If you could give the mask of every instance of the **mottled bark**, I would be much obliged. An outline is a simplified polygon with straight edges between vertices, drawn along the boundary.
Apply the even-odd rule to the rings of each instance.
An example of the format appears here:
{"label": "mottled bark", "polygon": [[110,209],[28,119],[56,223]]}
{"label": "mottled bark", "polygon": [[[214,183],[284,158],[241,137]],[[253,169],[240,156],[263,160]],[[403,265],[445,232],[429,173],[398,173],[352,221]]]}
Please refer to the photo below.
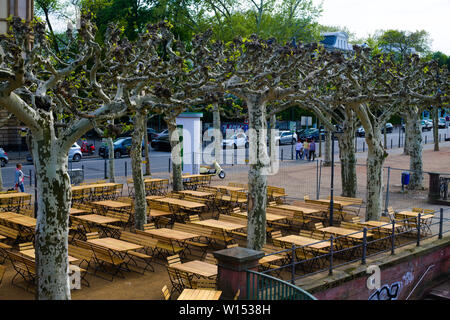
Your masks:
{"label": "mottled bark", "polygon": [[71,298],[68,271],[68,235],[69,213],[71,205],[71,188],[67,161],[68,150],[62,150],[56,139],[54,129],[43,121],[41,131],[33,136],[31,150],[35,164],[37,181],[37,202],[38,206],[35,239],[37,285],[36,298],[42,300],[67,300]]}
{"label": "mottled bark", "polygon": [[107,141],[108,150],[110,150],[109,154],[108,152],[109,160],[108,159],[109,166],[109,180],[111,183],[115,183],[115,166],[114,145],[113,140],[110,136],[109,138],[108,136]]}
{"label": "mottled bark", "polygon": [[343,133],[339,136],[338,140],[339,146],[339,154],[341,165],[341,174],[342,192],[342,196],[349,197],[356,197],[357,187],[356,161],[355,152],[355,146],[354,141],[355,132],[351,126],[344,126]]}
{"label": "mottled bark", "polygon": [[267,171],[270,161],[267,152],[267,146],[266,105],[257,97],[250,97],[247,101],[249,116],[249,143],[250,169],[248,175],[248,184],[249,188],[248,197],[248,205],[247,246],[249,249],[259,250],[263,247],[266,241],[266,213],[267,191]]}
{"label": "mottled bark", "polygon": [[137,109],[134,118],[134,130],[132,138],[132,144],[130,153],[135,197],[134,200],[134,221],[136,229],[143,230],[143,225],[147,223],[147,206],[145,196],[145,187],[142,169],[142,144],[144,133],[144,126],[146,119],[145,112]]}
{"label": "mottled bark", "polygon": [[150,166],[149,149],[148,133],[147,126],[147,117],[144,122],[144,130],[143,128],[144,136],[144,141],[145,167],[145,175],[147,176],[151,176]]}
{"label": "mottled bark", "polygon": [[433,133],[434,147],[434,151],[439,151],[439,130],[438,125],[439,121],[438,108],[437,106],[433,106],[432,112],[433,120]]}
{"label": "mottled bark", "polygon": [[179,140],[180,138],[179,134],[175,120],[169,120],[167,122],[171,147],[172,171],[172,179],[173,191],[183,191],[182,174],[182,163],[181,150],[182,146]]}
{"label": "mottled bark", "polygon": [[408,126],[409,147],[410,165],[411,174],[408,189],[413,190],[423,189],[423,174],[422,151],[422,134],[421,127],[420,112],[411,112],[409,115],[410,126]]}
{"label": "mottled bark", "polygon": [[323,166],[327,166],[325,167],[331,166],[331,149],[332,145],[330,144],[335,143],[331,141],[331,132],[328,130],[326,130],[325,133],[325,140],[324,153],[324,157]]}
{"label": "mottled bark", "polygon": [[365,140],[368,146],[367,169],[367,193],[366,200],[367,204],[366,209],[366,220],[380,220],[382,208],[383,174],[383,167],[385,159],[387,156],[383,146],[380,128],[377,126],[373,126],[373,132],[368,132],[366,131]]}
{"label": "mottled bark", "polygon": [[410,133],[413,131],[414,119],[409,118],[411,117],[409,115],[408,113],[405,118],[405,129],[404,136],[405,134],[404,141],[404,149],[403,154],[405,155],[409,155],[409,147],[412,141],[410,140],[415,138],[414,137],[413,135],[412,137]]}

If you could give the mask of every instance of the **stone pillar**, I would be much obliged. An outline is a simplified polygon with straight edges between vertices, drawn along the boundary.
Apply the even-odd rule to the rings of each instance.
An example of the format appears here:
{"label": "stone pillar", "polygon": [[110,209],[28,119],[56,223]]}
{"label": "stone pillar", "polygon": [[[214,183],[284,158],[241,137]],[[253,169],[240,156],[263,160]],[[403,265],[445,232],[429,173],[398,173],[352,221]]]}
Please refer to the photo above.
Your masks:
{"label": "stone pillar", "polygon": [[213,253],[214,257],[218,260],[218,287],[222,292],[222,298],[227,299],[233,299],[238,289],[240,289],[240,299],[245,299],[246,296],[247,282],[246,270],[258,271],[259,260],[264,256],[264,252],[260,251],[257,251],[241,247],[232,248],[220,250]]}
{"label": "stone pillar", "polygon": [[429,184],[429,189],[428,202],[433,203],[435,203],[439,201],[440,197],[440,175],[437,173],[429,173],[430,177]]}

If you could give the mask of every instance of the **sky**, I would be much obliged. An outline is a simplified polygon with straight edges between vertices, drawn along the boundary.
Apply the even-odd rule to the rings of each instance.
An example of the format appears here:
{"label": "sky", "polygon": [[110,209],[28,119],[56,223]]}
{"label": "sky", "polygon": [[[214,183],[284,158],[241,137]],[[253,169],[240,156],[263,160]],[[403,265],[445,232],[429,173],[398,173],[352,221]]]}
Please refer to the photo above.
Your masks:
{"label": "sky", "polygon": [[377,30],[395,29],[413,32],[419,30],[424,30],[428,32],[432,41],[431,46],[431,51],[440,51],[447,55],[450,55],[450,0],[312,0],[315,5],[323,3],[323,12],[318,22],[323,25],[347,27],[349,31],[355,34],[357,38],[366,38]]}

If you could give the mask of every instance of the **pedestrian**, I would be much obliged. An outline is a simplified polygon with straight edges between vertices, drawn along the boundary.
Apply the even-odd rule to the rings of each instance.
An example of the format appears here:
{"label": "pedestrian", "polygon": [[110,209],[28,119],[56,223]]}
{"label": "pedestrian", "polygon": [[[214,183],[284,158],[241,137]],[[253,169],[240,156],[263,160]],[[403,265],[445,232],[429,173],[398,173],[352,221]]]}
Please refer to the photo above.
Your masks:
{"label": "pedestrian", "polygon": [[17,163],[16,165],[15,178],[15,190],[21,189],[20,190],[21,192],[25,192],[24,185],[24,178],[26,177],[30,178],[27,176],[25,176],[22,170],[22,165],[21,163]]}
{"label": "pedestrian", "polygon": [[308,139],[305,139],[305,142],[303,144],[304,154],[304,158],[306,161],[309,157],[309,143]]}
{"label": "pedestrian", "polygon": [[302,159],[303,153],[303,144],[300,139],[298,139],[296,145],[296,160],[300,159],[298,158]]}
{"label": "pedestrian", "polygon": [[313,162],[315,159],[315,155],[316,147],[314,139],[312,139],[311,143],[309,145],[309,159],[307,160],[311,161],[311,157]]}

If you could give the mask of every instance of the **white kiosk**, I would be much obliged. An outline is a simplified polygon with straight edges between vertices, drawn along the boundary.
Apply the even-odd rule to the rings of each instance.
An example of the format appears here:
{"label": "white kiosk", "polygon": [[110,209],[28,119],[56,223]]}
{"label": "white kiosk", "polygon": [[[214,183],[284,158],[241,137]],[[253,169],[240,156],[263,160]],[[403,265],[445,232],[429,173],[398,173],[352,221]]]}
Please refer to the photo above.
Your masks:
{"label": "white kiosk", "polygon": [[182,170],[183,174],[198,174],[201,162],[202,146],[202,124],[201,119],[204,115],[201,113],[191,112],[187,112],[179,115],[176,119],[177,128],[182,129],[182,147],[181,151],[182,155]]}

